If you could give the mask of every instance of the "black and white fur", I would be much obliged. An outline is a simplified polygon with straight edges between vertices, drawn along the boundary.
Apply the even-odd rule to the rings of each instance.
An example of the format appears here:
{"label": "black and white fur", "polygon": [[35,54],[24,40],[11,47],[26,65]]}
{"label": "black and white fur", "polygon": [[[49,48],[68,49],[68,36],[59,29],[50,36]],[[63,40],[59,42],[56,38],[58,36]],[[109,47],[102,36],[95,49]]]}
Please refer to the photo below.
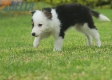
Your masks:
{"label": "black and white fur", "polygon": [[56,51],[61,51],[62,46],[63,44],[65,33],[68,28],[73,27],[78,31],[84,34],[87,38],[87,45],[90,46],[92,45],[92,37],[95,41],[97,46],[100,47],[101,45],[100,36],[96,27],[94,24],[92,17],[93,16],[99,19],[99,20],[106,21],[110,21],[107,17],[102,14],[99,14],[99,13],[88,8],[84,6],[76,4],[63,4],[65,5],[60,5],[54,8],[44,8],[40,11],[41,10],[31,11],[32,15],[32,34],[35,38],[33,44],[34,47],[38,47],[39,44],[41,40],[48,37],[52,34],[54,38],[54,46],[53,50]]}

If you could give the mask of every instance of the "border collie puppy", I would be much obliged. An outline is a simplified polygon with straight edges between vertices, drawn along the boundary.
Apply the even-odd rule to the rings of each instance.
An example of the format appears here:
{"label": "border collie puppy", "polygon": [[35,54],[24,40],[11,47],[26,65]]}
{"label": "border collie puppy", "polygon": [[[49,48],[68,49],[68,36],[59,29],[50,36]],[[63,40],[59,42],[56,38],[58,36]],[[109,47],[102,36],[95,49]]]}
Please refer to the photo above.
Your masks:
{"label": "border collie puppy", "polygon": [[31,19],[32,23],[32,36],[36,37],[35,38],[33,44],[33,45],[35,48],[38,47],[41,40],[48,37],[52,34],[54,38],[54,46],[53,51],[61,51],[62,46],[64,39],[65,33],[68,28],[73,27],[78,31],[82,33],[86,36],[87,40],[87,45],[90,46],[92,45],[92,37],[95,41],[97,46],[100,47],[101,45],[100,36],[96,27],[94,24],[92,17],[93,16],[99,19],[99,20],[106,21],[110,21],[107,17],[102,14],[101,14],[86,7],[81,5],[75,4],[63,4],[65,5],[60,5],[54,8],[44,8],[41,10],[31,11],[32,15],[32,21]]}

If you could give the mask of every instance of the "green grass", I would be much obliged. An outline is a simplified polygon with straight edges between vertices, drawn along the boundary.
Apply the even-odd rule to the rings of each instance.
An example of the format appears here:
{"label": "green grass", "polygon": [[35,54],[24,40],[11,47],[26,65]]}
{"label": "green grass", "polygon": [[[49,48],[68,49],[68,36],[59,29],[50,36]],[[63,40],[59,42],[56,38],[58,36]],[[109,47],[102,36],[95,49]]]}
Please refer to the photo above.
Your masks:
{"label": "green grass", "polygon": [[[53,47],[53,40],[52,36],[49,38],[43,40],[38,48],[36,49],[32,47],[33,38],[31,35],[31,15],[27,14],[16,15],[0,14],[0,80],[112,80],[112,23],[110,22],[101,22],[95,19],[95,24],[97,27],[101,36],[102,45],[100,48],[96,47],[94,42],[93,40],[93,44],[91,47],[87,47],[86,44],[86,40],[85,36],[72,29],[67,32],[65,38],[63,47],[63,51],[59,52],[54,52],[52,51]],[[112,21],[112,10],[106,9],[99,10],[96,11],[98,11],[104,14],[110,18]]]}

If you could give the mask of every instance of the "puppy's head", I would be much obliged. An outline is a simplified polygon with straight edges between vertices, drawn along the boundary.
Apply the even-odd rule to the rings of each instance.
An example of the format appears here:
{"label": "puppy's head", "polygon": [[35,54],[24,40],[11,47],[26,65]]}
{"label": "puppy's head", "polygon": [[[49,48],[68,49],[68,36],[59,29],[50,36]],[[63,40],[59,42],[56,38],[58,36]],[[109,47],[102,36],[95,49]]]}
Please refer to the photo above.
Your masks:
{"label": "puppy's head", "polygon": [[49,19],[50,21],[52,17],[51,10],[50,8],[43,8],[40,12],[39,10],[33,11],[31,11],[32,15],[32,21],[31,19],[32,27],[32,33],[31,31],[32,35],[33,36],[38,37],[39,36],[43,33],[48,31],[49,29]]}

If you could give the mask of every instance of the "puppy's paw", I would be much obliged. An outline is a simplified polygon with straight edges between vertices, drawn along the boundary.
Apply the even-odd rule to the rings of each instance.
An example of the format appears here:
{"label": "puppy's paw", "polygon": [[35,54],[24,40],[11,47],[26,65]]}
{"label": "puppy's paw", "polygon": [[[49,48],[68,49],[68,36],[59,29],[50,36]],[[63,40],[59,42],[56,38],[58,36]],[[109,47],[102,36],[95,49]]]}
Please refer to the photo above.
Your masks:
{"label": "puppy's paw", "polygon": [[36,48],[40,45],[33,45],[34,48]]}
{"label": "puppy's paw", "polygon": [[54,46],[53,51],[61,51],[61,48],[55,48]]}
{"label": "puppy's paw", "polygon": [[36,43],[33,43],[33,47],[36,48],[40,45]]}
{"label": "puppy's paw", "polygon": [[97,47],[100,47],[101,45],[101,41],[100,40],[96,42]]}

